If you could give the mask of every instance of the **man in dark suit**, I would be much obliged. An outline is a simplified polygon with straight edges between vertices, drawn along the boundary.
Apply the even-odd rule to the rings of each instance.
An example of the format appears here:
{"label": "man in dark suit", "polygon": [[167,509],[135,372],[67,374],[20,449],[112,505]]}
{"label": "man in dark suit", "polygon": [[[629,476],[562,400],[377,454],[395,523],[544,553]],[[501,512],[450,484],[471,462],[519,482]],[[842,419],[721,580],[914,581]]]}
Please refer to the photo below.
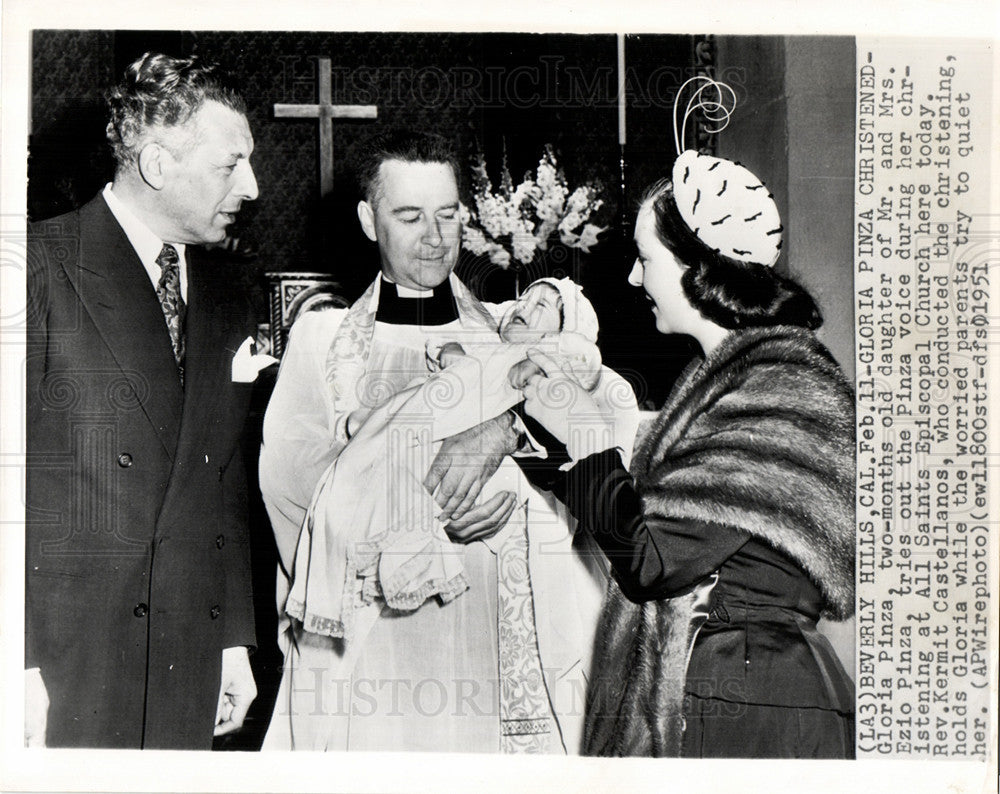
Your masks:
{"label": "man in dark suit", "polygon": [[211,65],[147,53],[128,68],[123,83],[109,95],[111,118],[106,131],[118,162],[113,182],[81,209],[29,228],[26,553],[26,742],[31,745],[136,748],[210,749],[213,736],[239,728],[256,691],[247,656],[254,639],[246,508],[246,482],[239,441],[257,368],[246,338],[255,332],[249,300],[232,286],[240,280],[233,266],[212,261],[195,246],[222,241],[242,203],[257,198],[257,185],[249,160],[253,146],[243,101]]}

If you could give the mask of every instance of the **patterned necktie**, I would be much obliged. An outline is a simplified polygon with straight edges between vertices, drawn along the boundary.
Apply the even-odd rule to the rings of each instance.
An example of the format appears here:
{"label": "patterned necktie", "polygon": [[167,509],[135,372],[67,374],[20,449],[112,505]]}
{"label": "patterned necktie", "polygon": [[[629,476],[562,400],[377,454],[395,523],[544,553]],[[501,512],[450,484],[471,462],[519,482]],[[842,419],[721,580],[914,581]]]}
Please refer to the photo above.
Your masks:
{"label": "patterned necktie", "polygon": [[183,380],[184,343],[183,326],[185,307],[180,288],[179,256],[177,250],[171,245],[165,243],[155,262],[161,269],[161,275],[156,290],[166,322],[176,363],[182,384]]}

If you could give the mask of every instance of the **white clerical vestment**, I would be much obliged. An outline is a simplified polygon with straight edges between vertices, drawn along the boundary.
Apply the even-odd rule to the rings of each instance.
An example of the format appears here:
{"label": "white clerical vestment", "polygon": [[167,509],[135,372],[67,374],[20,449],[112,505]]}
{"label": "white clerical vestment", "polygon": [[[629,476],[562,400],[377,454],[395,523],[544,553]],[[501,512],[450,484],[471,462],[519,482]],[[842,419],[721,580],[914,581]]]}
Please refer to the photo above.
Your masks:
{"label": "white clerical vestment", "polygon": [[[507,525],[491,539],[455,546],[470,588],[446,603],[431,599],[413,612],[359,611],[352,642],[308,632],[284,613],[297,542],[316,485],[345,442],[329,377],[330,350],[348,310],[329,310],[305,315],[294,326],[279,379],[267,413],[261,457],[261,486],[275,532],[280,558],[278,603],[281,614],[279,642],[285,655],[285,669],[264,749],[578,752],[581,735],[587,668],[605,581],[599,551],[573,546],[568,516],[551,495],[533,490],[513,462],[506,459],[481,498],[505,489],[518,493],[518,507]],[[425,343],[428,332],[439,338],[449,327],[424,328],[374,322],[359,393],[391,396],[427,374]],[[543,680],[525,662],[524,647],[537,648]],[[469,295],[452,276],[461,311]],[[371,292],[371,313],[378,304],[379,283]],[[358,488],[383,484],[359,483]]]}

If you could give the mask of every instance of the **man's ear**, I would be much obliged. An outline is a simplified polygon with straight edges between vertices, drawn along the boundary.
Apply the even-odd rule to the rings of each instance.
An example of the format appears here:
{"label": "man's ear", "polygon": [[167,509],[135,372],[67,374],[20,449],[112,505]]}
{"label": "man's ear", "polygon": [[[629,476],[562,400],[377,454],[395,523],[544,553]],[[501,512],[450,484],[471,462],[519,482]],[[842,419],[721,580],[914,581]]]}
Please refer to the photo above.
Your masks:
{"label": "man's ear", "polygon": [[358,202],[357,211],[359,220],[362,228],[366,236],[373,242],[377,242],[377,237],[375,227],[374,208],[365,200]]}
{"label": "man's ear", "polygon": [[140,150],[137,161],[138,173],[145,183],[155,190],[161,190],[164,185],[164,173],[165,159],[171,155],[157,143],[149,143]]}

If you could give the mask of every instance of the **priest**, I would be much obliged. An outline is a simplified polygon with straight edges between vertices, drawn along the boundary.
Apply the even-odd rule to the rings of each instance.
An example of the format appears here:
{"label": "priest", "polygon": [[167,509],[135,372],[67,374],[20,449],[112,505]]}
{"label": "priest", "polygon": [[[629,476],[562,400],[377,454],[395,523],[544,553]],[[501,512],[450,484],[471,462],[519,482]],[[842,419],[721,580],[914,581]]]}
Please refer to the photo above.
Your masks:
{"label": "priest", "polygon": [[[507,457],[522,447],[524,435],[512,414],[493,418],[443,443],[424,481],[439,503],[470,588],[450,600],[430,599],[413,611],[397,612],[385,606],[371,624],[354,627],[347,637],[309,631],[283,612],[298,539],[320,478],[350,441],[347,415],[369,408],[427,375],[425,340],[454,329],[495,337],[498,309],[479,302],[453,273],[461,242],[457,159],[443,138],[419,132],[377,136],[357,165],[364,197],[357,210],[364,233],[379,246],[381,275],[351,308],[307,313],[293,326],[281,372],[265,418],[259,478],[279,549],[279,642],[285,655],[285,670],[264,749],[349,750],[422,750],[488,752],[578,752],[590,645],[604,585],[604,572],[596,567],[599,557],[575,547],[563,507],[550,496],[535,492]],[[510,484],[476,505],[483,486],[495,475]],[[389,499],[392,483],[357,482],[357,488],[382,488]],[[622,383],[608,371],[608,385]]]}

